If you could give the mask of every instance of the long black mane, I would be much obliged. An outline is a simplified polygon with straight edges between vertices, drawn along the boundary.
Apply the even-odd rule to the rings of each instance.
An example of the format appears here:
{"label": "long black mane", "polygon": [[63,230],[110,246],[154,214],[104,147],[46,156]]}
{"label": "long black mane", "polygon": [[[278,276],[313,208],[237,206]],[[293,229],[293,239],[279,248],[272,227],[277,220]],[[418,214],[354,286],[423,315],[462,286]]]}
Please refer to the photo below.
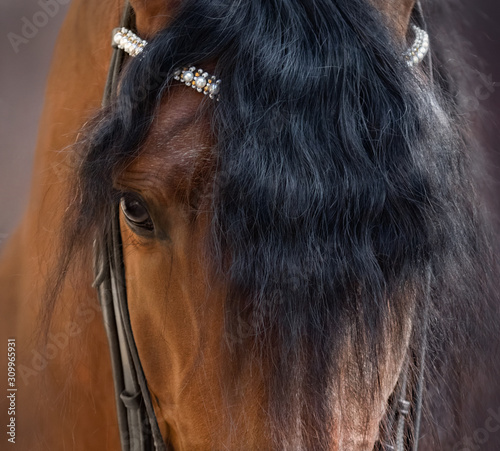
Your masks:
{"label": "long black mane", "polygon": [[[329,0],[187,0],[175,22],[151,41],[142,55],[129,63],[113,104],[103,112],[82,143],[84,153],[79,175],[78,199],[68,223],[68,256],[78,244],[87,246],[93,234],[105,232],[109,207],[116,199],[112,180],[139,151],[163,94],[171,87],[174,68],[216,60],[216,75],[223,80],[220,103],[208,102],[217,143],[214,150],[217,166],[212,192],[213,225],[208,244],[214,266],[214,277],[226,276],[230,292],[226,301],[228,354],[240,360],[258,358],[268,371],[269,423],[277,449],[328,449],[332,426],[331,401],[338,398],[346,343],[350,344],[362,377],[356,392],[370,410],[383,347],[398,352],[404,340],[404,326],[410,318],[414,324],[408,354],[417,354],[420,342],[427,267],[432,269],[428,381],[440,372],[451,388],[441,391],[440,404],[467,382],[468,369],[476,364],[473,348],[482,349],[491,332],[482,314],[494,315],[488,300],[488,271],[493,265],[471,173],[469,135],[454,99],[457,84],[440,59],[438,45],[431,36],[431,45],[436,54],[435,84],[429,82],[429,67],[424,64],[425,76],[407,66],[402,58],[403,44],[394,42],[381,14],[366,0],[333,1]],[[448,417],[463,417],[457,407]],[[447,434],[443,434],[440,447],[446,447]]]}

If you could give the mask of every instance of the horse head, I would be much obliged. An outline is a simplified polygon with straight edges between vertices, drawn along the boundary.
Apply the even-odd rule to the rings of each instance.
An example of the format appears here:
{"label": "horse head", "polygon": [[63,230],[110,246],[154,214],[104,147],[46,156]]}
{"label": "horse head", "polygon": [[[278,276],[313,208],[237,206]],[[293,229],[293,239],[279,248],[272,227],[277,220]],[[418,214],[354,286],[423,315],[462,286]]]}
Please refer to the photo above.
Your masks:
{"label": "horse head", "polygon": [[[132,1],[137,33],[149,42],[141,55],[125,63],[116,93],[80,142],[83,150],[71,236],[96,237],[108,232],[110,206],[118,206],[128,309],[132,329],[162,435],[177,449],[371,449],[384,433],[384,419],[401,376],[419,357],[430,309],[436,324],[455,298],[464,299],[478,287],[458,282],[457,274],[472,274],[477,268],[474,210],[461,137],[447,100],[432,81],[429,64],[410,67],[402,56],[413,40],[414,2],[385,0],[228,2],[224,1]],[[193,64],[222,79],[219,98],[210,99],[174,80],[179,69]]]}

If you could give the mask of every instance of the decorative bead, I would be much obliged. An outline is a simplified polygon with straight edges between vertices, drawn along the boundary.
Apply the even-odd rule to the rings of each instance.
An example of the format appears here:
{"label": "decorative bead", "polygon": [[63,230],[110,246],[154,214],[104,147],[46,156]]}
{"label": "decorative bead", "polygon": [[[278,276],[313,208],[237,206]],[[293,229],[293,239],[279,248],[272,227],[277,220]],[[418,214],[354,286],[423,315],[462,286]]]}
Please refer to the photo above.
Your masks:
{"label": "decorative bead", "polygon": [[207,83],[207,79],[202,76],[198,76],[196,80],[196,87],[199,89],[201,89],[205,87]]}
{"label": "decorative bead", "polygon": [[218,95],[220,88],[220,80],[215,83],[211,83],[213,84],[209,85],[208,90],[209,97],[213,99],[214,98]]}
{"label": "decorative bead", "polygon": [[184,81],[189,83],[194,79],[194,75],[192,71],[185,71],[183,74],[183,79]]}

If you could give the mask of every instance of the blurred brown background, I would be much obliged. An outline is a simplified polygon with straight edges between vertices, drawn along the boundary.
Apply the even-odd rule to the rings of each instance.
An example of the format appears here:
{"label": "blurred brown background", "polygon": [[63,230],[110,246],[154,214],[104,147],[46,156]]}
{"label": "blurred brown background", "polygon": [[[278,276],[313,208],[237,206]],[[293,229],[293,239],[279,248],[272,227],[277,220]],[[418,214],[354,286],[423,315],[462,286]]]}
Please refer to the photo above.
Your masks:
{"label": "blurred brown background", "polygon": [[[39,119],[43,105],[44,91],[50,65],[52,53],[59,29],[69,5],[68,1],[52,2],[60,8],[47,9],[50,14],[44,12],[37,0],[0,0],[0,159],[0,244],[20,220],[27,202]],[[36,22],[35,29],[31,29],[25,22]]]}
{"label": "blurred brown background", "polygon": [[[38,13],[43,10],[38,0],[0,0],[0,168],[0,244],[8,235],[21,217],[27,200],[37,133],[37,125],[43,103],[43,96],[53,48],[58,31],[68,7],[66,0],[53,0],[59,7],[58,11],[52,11],[47,21],[43,20],[44,15]],[[478,66],[477,86],[478,100],[492,114],[483,122],[490,151],[495,154],[495,160],[500,160],[500,150],[497,145],[500,141],[500,2],[496,0],[470,0],[464,2],[466,27],[462,30],[474,45],[475,51],[486,63],[482,66]],[[36,31],[25,29],[30,37],[21,42],[12,33],[21,37],[26,21],[37,22]]]}

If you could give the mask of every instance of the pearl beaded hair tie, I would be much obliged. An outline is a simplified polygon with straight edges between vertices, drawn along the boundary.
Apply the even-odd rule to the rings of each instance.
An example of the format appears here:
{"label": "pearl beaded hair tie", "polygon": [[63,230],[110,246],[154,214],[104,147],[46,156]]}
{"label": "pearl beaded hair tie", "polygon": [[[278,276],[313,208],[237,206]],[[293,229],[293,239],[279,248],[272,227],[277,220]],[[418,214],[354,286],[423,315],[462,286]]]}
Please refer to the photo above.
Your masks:
{"label": "pearl beaded hair tie", "polygon": [[[221,81],[214,76],[209,74],[201,69],[197,69],[193,66],[188,68],[178,69],[174,75],[174,79],[180,81],[213,99],[218,99],[218,95]],[[123,27],[113,30],[113,46],[123,50],[131,56],[138,56],[144,49],[148,42],[143,40],[131,31]],[[409,67],[417,65],[424,59],[429,49],[429,38],[427,32],[412,24],[412,29],[415,34],[415,40],[413,44],[403,55]]]}
{"label": "pearl beaded hair tie", "polygon": [[403,54],[407,62],[408,66],[412,67],[413,66],[419,64],[425,57],[428,52],[429,48],[429,37],[427,32],[412,24],[412,28],[414,32],[416,37],[414,42],[412,46]]}

